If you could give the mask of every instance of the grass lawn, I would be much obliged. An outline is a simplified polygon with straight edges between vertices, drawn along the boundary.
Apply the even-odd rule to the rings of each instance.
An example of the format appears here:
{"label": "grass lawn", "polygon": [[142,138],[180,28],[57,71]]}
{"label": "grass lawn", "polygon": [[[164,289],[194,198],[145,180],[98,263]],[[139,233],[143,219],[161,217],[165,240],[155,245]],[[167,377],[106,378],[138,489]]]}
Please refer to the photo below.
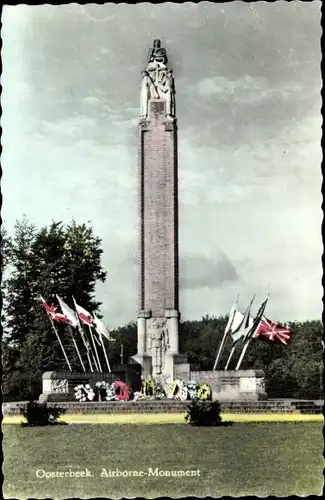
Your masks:
{"label": "grass lawn", "polygon": [[[67,423],[122,424],[146,424],[181,423],[186,424],[185,417],[185,413],[129,413],[107,414],[93,413],[95,414],[67,414],[62,416],[59,420]],[[245,422],[323,422],[324,418],[322,414],[278,413],[259,413],[255,414],[235,413],[228,414],[222,413],[222,421]],[[3,424],[19,424],[25,421],[24,417],[20,415],[9,415],[4,417]]]}
{"label": "grass lawn", "polygon": [[[4,495],[22,500],[29,497],[40,498],[49,497],[55,500],[70,497],[92,498],[101,497],[115,498],[140,496],[150,498],[161,496],[179,497],[191,495],[195,496],[250,495],[264,496],[273,495],[279,496],[321,494],[323,479],[323,442],[321,422],[238,422],[230,427],[208,428],[193,428],[188,425],[173,424],[129,425],[84,424],[35,428],[23,428],[18,425],[3,425],[4,475]],[[63,477],[37,478],[36,471],[63,472],[88,470],[92,477]],[[154,475],[156,468],[163,471],[178,470],[198,470],[195,476],[182,476],[176,477],[151,475],[150,467]],[[143,471],[143,477],[108,477],[111,471]],[[107,475],[102,475],[104,468]]]}

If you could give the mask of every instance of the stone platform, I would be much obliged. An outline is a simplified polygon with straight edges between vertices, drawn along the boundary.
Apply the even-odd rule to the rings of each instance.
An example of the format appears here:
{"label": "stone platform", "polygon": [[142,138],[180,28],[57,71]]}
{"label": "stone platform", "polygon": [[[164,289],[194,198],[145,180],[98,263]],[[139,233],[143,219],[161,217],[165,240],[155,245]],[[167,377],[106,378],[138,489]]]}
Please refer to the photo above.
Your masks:
{"label": "stone platform", "polygon": [[127,367],[120,367],[111,372],[81,372],[59,371],[52,371],[43,373],[42,380],[42,393],[39,397],[40,402],[46,401],[53,402],[66,402],[75,400],[75,387],[80,384],[85,385],[89,383],[93,389],[96,383],[103,381],[110,383],[110,384],[117,380],[119,380],[138,390],[140,389],[140,374],[134,366],[130,367],[126,366]]}
{"label": "stone platform", "polygon": [[[57,403],[59,407],[66,410],[65,414],[92,414],[96,413],[101,414],[138,413],[185,413],[190,401],[170,400],[147,400],[145,401],[121,401],[99,402],[67,402]],[[314,414],[322,414],[324,401],[304,400],[279,400],[261,401],[230,401],[221,403],[221,409],[223,413],[247,413],[251,414],[258,413],[291,413]],[[15,415],[20,414],[20,406],[27,406],[27,401],[19,402],[3,403],[2,408],[3,415]]]}
{"label": "stone platform", "polygon": [[[264,372],[260,370],[218,371],[189,371],[182,369],[188,366],[181,355],[178,355],[179,361],[175,366],[181,369],[175,373],[175,378],[182,380],[194,380],[199,383],[205,383],[209,384],[212,390],[212,399],[222,402],[227,401],[258,401],[267,399],[267,395],[265,391]],[[141,366],[137,364],[131,364],[126,367],[115,369],[112,373],[104,372],[79,372],[59,371],[45,372],[43,375],[42,393],[39,398],[40,401],[67,402],[75,400],[75,387],[80,384],[90,384],[93,388],[97,382],[104,381],[110,384],[117,380],[121,380],[129,385],[133,391],[139,391],[141,386],[140,375]]]}
{"label": "stone platform", "polygon": [[220,401],[254,401],[265,400],[267,399],[267,395],[265,391],[265,375],[263,370],[230,370],[228,371],[191,371],[191,379],[201,383],[205,382],[209,384],[212,390],[212,399],[216,399]]}

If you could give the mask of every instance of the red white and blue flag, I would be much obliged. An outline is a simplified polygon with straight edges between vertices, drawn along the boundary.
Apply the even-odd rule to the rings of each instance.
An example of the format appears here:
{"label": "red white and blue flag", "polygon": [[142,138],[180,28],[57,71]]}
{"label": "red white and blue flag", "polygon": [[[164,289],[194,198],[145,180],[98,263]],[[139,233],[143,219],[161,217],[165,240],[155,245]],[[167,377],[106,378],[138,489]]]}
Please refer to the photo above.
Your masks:
{"label": "red white and blue flag", "polygon": [[56,313],[57,309],[58,308],[53,305],[49,305],[41,296],[40,299],[42,303],[45,310],[50,318],[51,319],[58,322],[63,323],[70,323],[70,322],[69,318],[65,315],[61,313],[57,312]]}
{"label": "red white and blue flag", "polygon": [[285,327],[276,322],[272,321],[268,319],[263,316],[254,335],[254,338],[264,341],[271,342],[276,344],[287,345],[291,342],[292,338],[292,332],[289,327]]}

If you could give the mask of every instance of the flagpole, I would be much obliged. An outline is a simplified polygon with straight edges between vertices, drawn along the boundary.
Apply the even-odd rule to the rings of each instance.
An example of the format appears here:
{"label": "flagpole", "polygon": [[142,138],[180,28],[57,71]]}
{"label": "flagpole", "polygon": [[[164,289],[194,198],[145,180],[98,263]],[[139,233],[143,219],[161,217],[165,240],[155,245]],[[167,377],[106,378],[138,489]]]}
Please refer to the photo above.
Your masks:
{"label": "flagpole", "polygon": [[56,328],[55,327],[52,319],[48,313],[48,317],[50,321],[54,331],[56,335],[62,350],[66,361],[69,367],[69,370],[72,371],[72,369],[69,361],[67,355],[60,338]]}
{"label": "flagpole", "polygon": [[99,336],[101,343],[105,359],[107,366],[109,372],[111,373],[111,371],[110,364],[108,360],[107,355],[103,341],[102,335],[100,333]]}
{"label": "flagpole", "polygon": [[239,296],[239,294],[238,294],[235,302],[230,312],[231,316],[233,317],[229,317],[221,343],[216,358],[213,369],[213,371],[215,371],[219,360],[223,352],[226,338],[228,334],[231,329],[234,319],[234,317],[236,310],[238,302]]}
{"label": "flagpole", "polygon": [[239,370],[241,363],[244,357],[246,351],[250,342],[252,337],[246,341],[246,342],[244,346],[241,354],[235,369],[236,371]]}
{"label": "flagpole", "polygon": [[[86,353],[91,372],[95,372],[94,371],[89,354],[89,345],[88,340],[86,341],[83,329],[80,322],[78,313],[76,314],[77,324],[78,330],[83,341],[86,351]],[[72,297],[75,307],[76,309],[76,302],[73,296]]]}
{"label": "flagpole", "polygon": [[228,332],[226,331],[225,331],[217,354],[213,369],[213,371],[215,371],[219,360],[224,349],[225,340],[227,336]]}
{"label": "flagpole", "polygon": [[224,370],[226,371],[227,370],[231,359],[233,355],[234,351],[236,347],[236,343],[232,348],[227,362]]}
{"label": "flagpole", "polygon": [[102,372],[102,368],[100,362],[97,349],[95,344],[94,337],[92,332],[91,325],[88,325],[90,334],[92,341],[96,357],[98,366],[99,367],[99,371]]}
{"label": "flagpole", "polygon": [[68,325],[68,328],[70,332],[74,346],[75,348],[79,359],[84,372],[86,372],[86,370],[79,351],[78,347],[74,338],[73,331],[71,325]]}
{"label": "flagpole", "polygon": [[91,354],[93,362],[95,369],[95,370],[99,371],[99,367],[98,367],[96,359],[91,345],[89,341],[88,336],[83,328],[82,324],[81,327],[83,330],[87,338],[87,341],[89,346],[89,350]]}

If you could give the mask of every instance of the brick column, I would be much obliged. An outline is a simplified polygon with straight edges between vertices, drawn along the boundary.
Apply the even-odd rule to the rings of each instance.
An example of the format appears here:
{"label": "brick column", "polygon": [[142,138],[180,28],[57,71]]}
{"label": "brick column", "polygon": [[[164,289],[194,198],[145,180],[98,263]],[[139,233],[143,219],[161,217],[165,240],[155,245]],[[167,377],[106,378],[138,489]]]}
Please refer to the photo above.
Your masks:
{"label": "brick column", "polygon": [[165,317],[165,309],[178,310],[178,204],[177,181],[177,126],[175,122],[165,121],[165,102],[161,100],[150,100],[149,105],[149,112],[148,121],[140,124],[139,151],[139,186],[141,239],[140,246],[140,253],[141,257],[140,310],[150,310],[153,317]]}

